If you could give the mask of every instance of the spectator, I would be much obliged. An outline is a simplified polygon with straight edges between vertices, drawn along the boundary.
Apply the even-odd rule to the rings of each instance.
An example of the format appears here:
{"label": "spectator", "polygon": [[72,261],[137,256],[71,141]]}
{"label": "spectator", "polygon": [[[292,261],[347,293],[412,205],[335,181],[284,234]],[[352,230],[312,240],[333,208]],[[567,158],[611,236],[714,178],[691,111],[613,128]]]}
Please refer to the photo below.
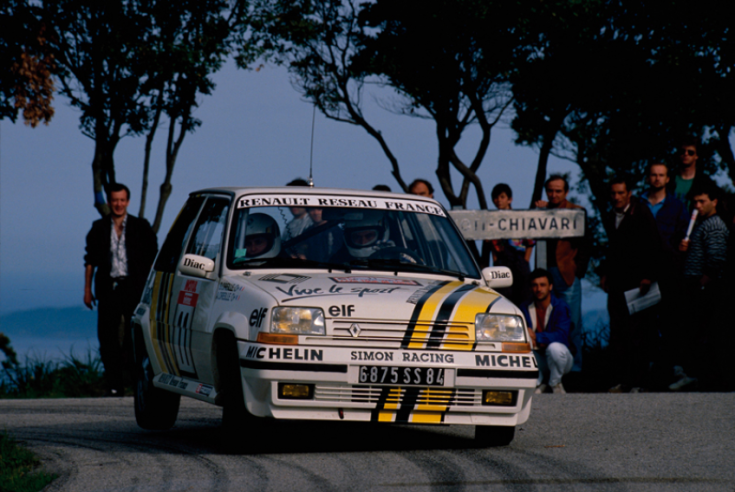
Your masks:
{"label": "spectator", "polygon": [[328,262],[337,252],[341,247],[343,243],[343,234],[342,229],[333,222],[328,227],[329,221],[323,218],[323,208],[313,207],[308,209],[308,213],[314,224],[307,230],[319,228],[319,232],[310,237],[306,240],[307,250],[306,257],[311,260],[323,262]]}
{"label": "spectator", "polygon": [[375,191],[381,191],[390,192],[392,191],[390,187],[386,185],[382,184],[377,184],[379,185],[375,185],[372,190]]}
{"label": "spectator", "polygon": [[549,272],[543,269],[536,269],[529,276],[533,300],[524,302],[521,306],[521,310],[525,318],[530,338],[539,369],[539,377],[537,383],[536,394],[544,393],[549,385],[555,393],[565,393],[562,381],[562,376],[570,372],[573,364],[573,357],[569,349],[570,309],[564,300],[551,295],[553,288],[553,279]]}
{"label": "spectator", "polygon": [[[530,272],[529,263],[535,242],[532,240],[514,239],[488,241],[492,253],[493,265],[498,266],[504,266],[509,267],[513,275],[513,286],[506,289],[501,289],[501,293],[507,297],[514,303],[518,305],[530,299],[530,292],[528,278]],[[500,183],[493,188],[491,195],[493,203],[500,210],[511,210],[513,197],[511,188],[506,183]]]}
{"label": "spectator", "polygon": [[408,186],[409,194],[412,194],[432,198],[434,198],[434,191],[433,187],[430,182],[424,179],[417,178]]}
{"label": "spectator", "polygon": [[[581,280],[585,276],[589,260],[589,249],[587,245],[587,237],[581,238],[557,239],[547,240],[546,265],[554,280],[554,295],[564,299],[570,307],[572,327],[570,333],[570,340],[575,360],[572,372],[581,372],[582,364],[582,331],[583,333],[581,302],[582,297]],[[552,175],[546,180],[545,187],[548,201],[539,200],[535,204],[537,208],[544,208],[553,209],[564,208],[581,209],[582,207],[571,203],[566,199],[570,188],[567,179],[560,175]]]}
{"label": "spectator", "polygon": [[609,392],[639,391],[646,381],[648,370],[648,358],[654,335],[649,319],[650,309],[630,316],[624,293],[633,289],[640,289],[641,294],[647,294],[653,281],[658,280],[658,263],[661,252],[660,240],[655,221],[648,207],[631,195],[630,186],[626,179],[618,178],[610,182],[610,196],[614,212],[605,222],[608,239],[608,247],[602,268],[601,286],[608,295],[608,309],[610,320],[610,338],[609,347],[613,354],[616,384]]}
{"label": "spectator", "polygon": [[658,328],[662,336],[661,341],[663,345],[662,360],[654,360],[654,367],[659,379],[667,386],[672,382],[671,378],[678,374],[673,365],[684,359],[687,348],[684,332],[687,328],[682,325],[678,307],[686,302],[683,292],[682,255],[679,251],[679,244],[685,235],[689,220],[689,214],[683,202],[668,192],[666,187],[670,180],[668,165],[661,163],[654,163],[649,166],[646,180],[648,188],[641,196],[642,201],[647,204],[653,215],[658,229],[664,251],[663,263],[668,267],[661,269],[659,283],[663,299],[658,310]]}
{"label": "spectator", "polygon": [[[314,223],[307,213],[307,209],[304,207],[288,207],[294,217],[286,226],[282,236],[282,241],[285,242],[298,236]],[[301,178],[297,178],[287,184],[286,186],[296,186],[307,187],[309,186],[308,182]]]}
{"label": "spectator", "polygon": [[681,166],[677,175],[668,185],[668,193],[675,196],[684,203],[689,211],[693,210],[693,197],[692,192],[695,188],[700,190],[706,187],[716,187],[715,183],[707,176],[703,172],[697,168],[698,159],[697,146],[697,140],[693,138],[688,138],[683,140],[679,148],[679,157]]}
{"label": "spectator", "polygon": [[[700,189],[694,189],[692,195],[694,206],[698,213],[698,220],[690,240],[683,240],[680,245],[680,250],[686,253],[684,261],[684,273],[688,303],[686,307],[686,323],[689,327],[690,339],[690,354],[692,350],[691,343],[695,345],[695,360],[685,364],[687,370],[708,378],[728,377],[729,367],[722,367],[715,371],[710,368],[720,364],[717,355],[727,358],[727,352],[722,353],[722,336],[712,328],[726,325],[720,325],[720,312],[727,300],[723,294],[726,286],[724,274],[726,267],[729,232],[727,225],[717,213],[720,197],[719,188],[706,186]],[[671,385],[670,389],[677,391],[696,381],[685,374],[682,367],[681,379]]]}
{"label": "spectator", "polygon": [[[114,183],[107,190],[110,215],[95,221],[86,237],[84,303],[90,310],[98,301],[98,335],[100,346],[100,355],[104,367],[108,396],[124,396],[124,372],[132,367],[132,343],[130,324],[133,312],[140,299],[149,272],[158,250],[156,235],[147,221],[128,214],[130,191],[124,184]],[[94,296],[91,290],[94,276]]]}

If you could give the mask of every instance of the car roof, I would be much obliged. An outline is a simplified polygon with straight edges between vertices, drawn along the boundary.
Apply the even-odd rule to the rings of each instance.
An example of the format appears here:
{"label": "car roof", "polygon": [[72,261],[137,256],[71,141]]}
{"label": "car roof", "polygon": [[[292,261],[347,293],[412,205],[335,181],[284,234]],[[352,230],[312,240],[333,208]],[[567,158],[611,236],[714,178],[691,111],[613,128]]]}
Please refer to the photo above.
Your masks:
{"label": "car roof", "polygon": [[343,196],[376,197],[421,201],[441,206],[441,204],[432,198],[409,194],[367,190],[315,187],[293,186],[285,186],[281,187],[230,187],[208,188],[192,192],[190,195],[216,193],[240,196],[254,194],[281,194],[283,193],[305,195],[326,195]]}

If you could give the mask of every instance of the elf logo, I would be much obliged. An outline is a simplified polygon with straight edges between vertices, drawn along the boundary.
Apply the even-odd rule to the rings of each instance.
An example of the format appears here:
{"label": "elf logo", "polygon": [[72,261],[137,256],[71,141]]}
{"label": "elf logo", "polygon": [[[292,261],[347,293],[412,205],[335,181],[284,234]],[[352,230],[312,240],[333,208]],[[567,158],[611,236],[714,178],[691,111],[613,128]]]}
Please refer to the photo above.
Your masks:
{"label": "elf logo", "polygon": [[249,322],[250,326],[254,326],[260,328],[263,320],[267,312],[267,308],[261,308],[259,309],[255,309],[252,313],[250,317]]}

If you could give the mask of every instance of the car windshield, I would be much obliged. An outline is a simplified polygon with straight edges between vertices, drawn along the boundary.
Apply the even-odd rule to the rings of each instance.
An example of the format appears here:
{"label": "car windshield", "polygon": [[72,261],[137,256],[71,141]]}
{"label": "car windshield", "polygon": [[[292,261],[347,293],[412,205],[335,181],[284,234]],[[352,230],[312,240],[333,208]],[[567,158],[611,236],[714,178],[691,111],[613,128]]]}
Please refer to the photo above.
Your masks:
{"label": "car windshield", "polygon": [[431,207],[442,215],[401,210],[387,210],[339,207],[249,207],[236,210],[229,244],[228,265],[229,269],[275,268],[320,268],[352,270],[382,270],[396,272],[442,273],[459,277],[480,278],[480,274],[465,244],[448,217],[436,207]]}

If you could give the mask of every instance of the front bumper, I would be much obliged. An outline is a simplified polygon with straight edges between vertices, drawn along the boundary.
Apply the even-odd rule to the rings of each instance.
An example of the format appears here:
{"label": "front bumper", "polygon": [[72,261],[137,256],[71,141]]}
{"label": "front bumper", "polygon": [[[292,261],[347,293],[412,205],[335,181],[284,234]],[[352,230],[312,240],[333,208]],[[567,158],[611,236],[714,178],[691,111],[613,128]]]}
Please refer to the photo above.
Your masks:
{"label": "front bumper", "polygon": [[[269,345],[239,341],[240,362],[246,405],[251,413],[258,416],[285,419],[341,420],[387,422],[513,426],[525,422],[529,416],[532,397],[538,375],[535,358],[532,353],[510,354],[493,352],[361,349],[329,347]],[[408,386],[397,384],[373,384],[360,381],[360,366],[417,367],[443,369],[444,379],[442,386]],[[286,399],[279,396],[279,382],[314,385],[310,399]],[[497,405],[482,404],[485,390],[498,390],[515,393],[511,404]]]}

